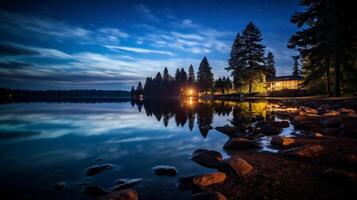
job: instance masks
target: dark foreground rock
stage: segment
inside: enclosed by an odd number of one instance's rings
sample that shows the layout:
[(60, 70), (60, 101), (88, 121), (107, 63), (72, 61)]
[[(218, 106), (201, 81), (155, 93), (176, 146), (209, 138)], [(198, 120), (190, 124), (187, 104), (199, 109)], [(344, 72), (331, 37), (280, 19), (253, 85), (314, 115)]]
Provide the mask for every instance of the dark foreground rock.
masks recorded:
[(96, 175), (105, 171), (113, 168), (113, 165), (111, 164), (104, 164), (100, 165), (95, 165), (90, 167), (85, 170), (84, 174), (88, 176), (92, 176)]
[(192, 196), (192, 200), (227, 200), (227, 199), (224, 195), (219, 192), (210, 191), (208, 192), (197, 193)]
[(252, 140), (244, 138), (231, 138), (224, 144), (224, 148), (229, 150), (240, 149), (252, 149), (261, 148), (258, 143), (254, 140)]
[(163, 165), (158, 165), (160, 166), (156, 166), (152, 168), (152, 169), (156, 175), (163, 176), (175, 176), (177, 173), (177, 169), (175, 167), (171, 166)]
[(261, 133), (265, 135), (277, 135), (281, 133), (282, 132), (282, 128), (276, 127), (270, 124), (266, 124), (260, 128)]
[(281, 151), (282, 154), (295, 157), (306, 158), (312, 158), (319, 157), (326, 154), (326, 151), (321, 145), (317, 144), (310, 144), (299, 147), (297, 147)]
[(130, 188), (140, 183), (143, 180), (140, 178), (136, 178), (134, 179), (120, 179), (116, 180), (114, 184), (116, 185), (112, 188), (113, 191), (117, 191)]
[(191, 160), (203, 166), (211, 168), (217, 168), (217, 167), (219, 163), (222, 159), (222, 155), (219, 152), (210, 150), (200, 149), (198, 149), (194, 151), (191, 157)]
[(221, 161), (218, 167), (218, 170), (234, 176), (244, 176), (249, 173), (253, 170), (253, 168), (248, 162), (241, 158), (235, 157), (231, 157), (233, 158), (224, 159), (226, 160)]
[(88, 195), (96, 197), (101, 196), (103, 196), (108, 194), (110, 193), (103, 188), (99, 186), (95, 185), (90, 185), (92, 186), (84, 186), (83, 188), (83, 192)]
[(356, 173), (349, 172), (335, 169), (330, 168), (330, 169), (325, 170), (321, 175), (322, 178), (327, 181), (343, 183), (344, 184), (356, 185), (357, 181), (357, 178)]
[(116, 191), (118, 192), (113, 192), (104, 196), (98, 199), (101, 200), (138, 200), (138, 194), (135, 190), (131, 189), (124, 189), (126, 190)]
[(295, 143), (295, 140), (293, 138), (281, 136), (273, 136), (271, 140), (271, 144), (275, 146), (283, 147), (291, 145)]

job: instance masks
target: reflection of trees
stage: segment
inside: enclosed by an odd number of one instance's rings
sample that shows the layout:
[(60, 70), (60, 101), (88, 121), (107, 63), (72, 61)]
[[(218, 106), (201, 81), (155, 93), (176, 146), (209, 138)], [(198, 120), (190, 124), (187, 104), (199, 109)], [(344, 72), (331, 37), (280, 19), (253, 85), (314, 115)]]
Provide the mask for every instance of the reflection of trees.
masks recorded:
[(251, 122), (252, 116), (258, 114), (265, 115), (265, 110), (264, 110), (266, 103), (256, 102), (251, 103), (226, 101), (199, 101), (192, 99), (186, 100), (168, 100), (160, 101), (156, 99), (144, 99), (144, 101), (140, 101), (130, 102), (137, 105), (139, 110), (144, 107), (146, 115), (155, 117), (158, 121), (162, 121), (165, 127), (167, 127), (171, 119), (174, 119), (175, 124), (179, 127), (183, 127), (187, 122), (189, 130), (193, 130), (195, 121), (199, 130), (204, 137), (206, 137), (210, 129), (212, 129), (213, 117), (214, 115), (223, 116), (229, 116), (232, 114), (231, 124), (242, 132), (244, 132)]

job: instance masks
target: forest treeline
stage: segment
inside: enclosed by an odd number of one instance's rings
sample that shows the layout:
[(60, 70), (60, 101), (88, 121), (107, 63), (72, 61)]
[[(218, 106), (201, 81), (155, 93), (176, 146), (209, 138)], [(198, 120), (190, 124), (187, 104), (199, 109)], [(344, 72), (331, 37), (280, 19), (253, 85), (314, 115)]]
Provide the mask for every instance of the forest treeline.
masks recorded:
[[(330, 96), (340, 96), (342, 92), (347, 93), (351, 93), (356, 92), (357, 80), (357, 29), (354, 11), (354, 3), (350, 1), (320, 0), (301, 0), (300, 5), (304, 8), (303, 11), (295, 12), (291, 18), (291, 22), (297, 25), (298, 31), (292, 35), (286, 47), (297, 50), (298, 54), (293, 57), (292, 75), (298, 77), (302, 76), (304, 81), (301, 86), (314, 93), (326, 93)], [(161, 75), (160, 71), (155, 77), (148, 77), (145, 82), (144, 87), (140, 82), (136, 88), (132, 87), (132, 95), (156, 96), (163, 97), (163, 95), (176, 96), (181, 95), (185, 92), (184, 88), (190, 87), (194, 87), (200, 92), (204, 93), (221, 91), (221, 93), (229, 92), (246, 93), (259, 92), (259, 83), (264, 92), (265, 87), (264, 83), (266, 79), (273, 78), (276, 76), (275, 62), (273, 52), (265, 52), (265, 47), (262, 43), (263, 38), (260, 29), (250, 21), (243, 30), (236, 35), (230, 53), (228, 61), (228, 66), (224, 68), (230, 73), (230, 77), (221, 77), (215, 80), (208, 59), (204, 57), (199, 66), (196, 79), (193, 67), (191, 64), (188, 75), (183, 68), (177, 70), (175, 76), (170, 76), (166, 67)]]

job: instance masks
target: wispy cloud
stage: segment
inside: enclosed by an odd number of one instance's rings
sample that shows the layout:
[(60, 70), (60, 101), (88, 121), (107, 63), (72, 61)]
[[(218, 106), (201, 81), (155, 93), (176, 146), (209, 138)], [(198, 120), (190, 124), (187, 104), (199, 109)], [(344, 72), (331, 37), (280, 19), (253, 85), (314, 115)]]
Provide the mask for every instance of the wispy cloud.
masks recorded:
[(142, 4), (139, 4), (134, 7), (136, 11), (140, 14), (141, 14), (142, 18), (145, 19), (155, 22), (159, 22), (160, 21), (158, 17), (156, 17), (156, 15), (146, 6)]
[(121, 46), (105, 45), (106, 48), (113, 50), (117, 50), (133, 52), (137, 53), (150, 54), (158, 54), (174, 56), (175, 54), (171, 52), (167, 51), (156, 50), (150, 49), (139, 48), (133, 47)]

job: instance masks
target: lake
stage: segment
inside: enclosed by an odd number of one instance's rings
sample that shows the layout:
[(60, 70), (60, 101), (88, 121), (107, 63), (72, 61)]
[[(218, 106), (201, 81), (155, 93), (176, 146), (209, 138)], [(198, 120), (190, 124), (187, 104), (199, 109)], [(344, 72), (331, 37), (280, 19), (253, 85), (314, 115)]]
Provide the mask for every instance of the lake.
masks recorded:
[[(213, 128), (228, 124), (239, 128), (243, 134), (252, 121), (250, 117), (257, 115), (268, 118), (274, 110), (275, 104), (265, 102), (199, 101), (195, 99), (188, 99), (183, 101), (156, 101), (136, 102), (130, 101), (118, 103), (17, 103), (0, 105), (0, 161), (1, 197), (7, 199), (94, 199), (83, 193), (81, 188), (85, 185), (96, 185), (106, 188), (112, 187), (115, 180), (122, 178), (143, 178), (142, 182), (133, 187), (139, 194), (139, 199), (191, 199), (191, 192), (177, 190), (177, 182), (180, 177), (200, 174), (216, 171), (201, 166), (190, 160), (192, 152), (200, 148), (219, 151), (225, 157), (230, 156), (222, 148), (228, 137)], [(177, 168), (178, 174), (173, 177), (155, 175), (151, 168), (157, 165), (170, 165)], [(93, 165), (107, 163), (114, 164), (113, 168), (95, 176), (84, 176), (85, 169)], [(263, 148), (258, 151), (278, 151), (269, 145), (271, 139), (266, 136), (259, 138)], [(52, 185), (60, 181), (66, 181), (66, 188), (63, 192), (55, 190)], [(280, 134), (291, 136), (298, 134), (291, 125)]]

